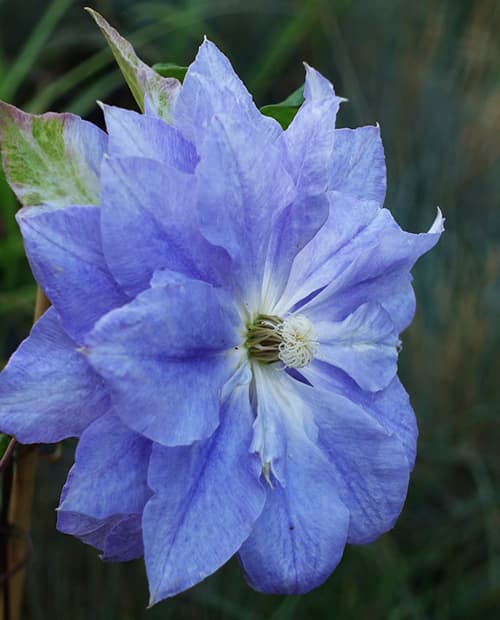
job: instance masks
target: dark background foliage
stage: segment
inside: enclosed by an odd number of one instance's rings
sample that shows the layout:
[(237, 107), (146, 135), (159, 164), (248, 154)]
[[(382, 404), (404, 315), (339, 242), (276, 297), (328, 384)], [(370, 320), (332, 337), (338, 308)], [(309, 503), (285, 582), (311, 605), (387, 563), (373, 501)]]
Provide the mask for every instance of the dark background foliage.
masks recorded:
[[(146, 61), (190, 62), (204, 33), (214, 40), (231, 58), (259, 105), (280, 101), (303, 81), (302, 59), (321, 70), (350, 101), (339, 114), (340, 127), (380, 122), (386, 150), (389, 187), (386, 203), (402, 226), (416, 232), (428, 228), (439, 204), (447, 217), (447, 231), (438, 248), (420, 262), (414, 272), (419, 308), (414, 322), (404, 335), (399, 371), (412, 399), (420, 424), (419, 454), (405, 509), (394, 530), (368, 547), (347, 547), (342, 564), (324, 586), (303, 597), (269, 597), (252, 592), (245, 584), (235, 561), (191, 591), (145, 612), (147, 589), (141, 561), (120, 565), (103, 564), (92, 549), (55, 531), (55, 506), (74, 446), (66, 444), (59, 463), (40, 462), (33, 527), (34, 552), (30, 561), (23, 619), (71, 618), (75, 620), (258, 619), (464, 619), (500, 617), (500, 464), (499, 455), (500, 355), (499, 137), (500, 133), (500, 5), (497, 0), (303, 0), (176, 0), (168, 1), (96, 0), (93, 5), (132, 40)], [(82, 9), (83, 3), (66, 0), (0, 0), (0, 97), (33, 112), (70, 110), (101, 124), (96, 98), (130, 107), (134, 106), (100, 34)], [(0, 178), (0, 365), (29, 331), (35, 290), (14, 218), (17, 204)]]

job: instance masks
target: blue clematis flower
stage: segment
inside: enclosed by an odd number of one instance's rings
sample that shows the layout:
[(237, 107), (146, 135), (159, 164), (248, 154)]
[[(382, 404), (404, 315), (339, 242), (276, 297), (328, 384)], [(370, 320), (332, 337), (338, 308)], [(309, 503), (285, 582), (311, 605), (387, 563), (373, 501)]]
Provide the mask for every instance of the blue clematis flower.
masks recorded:
[[(52, 303), (0, 376), (0, 429), (24, 443), (53, 442), (72, 436), (80, 437), (74, 464), (62, 493), (57, 527), (100, 549), (106, 560), (127, 560), (144, 555), (153, 603), (195, 585), (237, 553), (250, 586), (267, 593), (303, 593), (321, 584), (339, 564), (346, 543), (368, 544), (393, 526), (402, 508), (415, 455), (417, 428), (408, 397), (396, 375), (400, 332), (408, 326), (416, 309), (410, 271), (417, 258), (435, 245), (444, 227), (440, 213), (427, 234), (405, 233), (383, 206), (386, 184), (384, 157), (378, 126), (335, 130), (335, 117), (341, 101), (330, 83), (315, 70), (306, 66), (305, 100), (287, 131), (259, 112), (229, 62), (213, 44), (205, 40), (182, 85), (170, 80), (150, 88), (169, 94), (167, 114), (142, 78), (144, 114), (103, 105), (108, 134), (70, 114), (31, 117), (3, 103), (0, 125), (5, 169), (10, 182), (25, 206), (17, 215), (33, 273)], [(20, 170), (20, 151), (25, 161), (44, 167), (44, 175)]]

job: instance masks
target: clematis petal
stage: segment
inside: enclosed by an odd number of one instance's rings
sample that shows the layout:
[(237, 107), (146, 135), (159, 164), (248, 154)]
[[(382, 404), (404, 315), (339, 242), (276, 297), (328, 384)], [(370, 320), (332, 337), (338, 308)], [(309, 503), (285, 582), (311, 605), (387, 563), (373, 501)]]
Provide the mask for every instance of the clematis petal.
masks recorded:
[(152, 442), (133, 432), (114, 415), (108, 414), (97, 419), (82, 434), (76, 452), (75, 463), (71, 471), (71, 482), (68, 486), (64, 499), (60, 505), (59, 510), (83, 514), (98, 519), (103, 519), (118, 514), (140, 514), (151, 493), (147, 485), (147, 472)]
[(114, 526), (106, 537), (102, 551), (101, 559), (105, 561), (110, 561), (114, 562), (121, 561), (127, 561), (139, 558), (144, 555), (144, 549), (142, 533), (142, 515), (130, 515), (122, 520)]
[[(75, 536), (85, 543), (93, 546), (102, 551), (102, 559), (112, 561), (126, 561), (143, 556), (143, 549), (140, 514), (117, 514), (106, 518), (98, 519), (84, 514), (58, 509), (57, 514), (57, 529), (61, 532)], [(63, 503), (72, 482), (73, 469), (71, 470), (61, 495), (61, 503)]]
[[(197, 169), (201, 227), (202, 234), (212, 243), (225, 248), (233, 259), (233, 276), (245, 296), (245, 301), (260, 296), (261, 282), (270, 235), (272, 218), (276, 216), (295, 199), (295, 191), (292, 181), (283, 167), (281, 150), (272, 144), (253, 127), (234, 122), (231, 118), (219, 116), (213, 119), (200, 153), (201, 159)], [(225, 171), (221, 182), (221, 170)], [(250, 142), (254, 147), (248, 149)], [(264, 151), (267, 157), (262, 157)]]
[(301, 311), (319, 315), (328, 312), (332, 320), (341, 320), (351, 313), (362, 303), (377, 302), (389, 312), (398, 332), (405, 328), (412, 319), (414, 308), (414, 298), (408, 273), (418, 258), (433, 247), (438, 241), (443, 229), (443, 219), (440, 211), (428, 232), (419, 234), (407, 233), (400, 228), (386, 209), (380, 209), (369, 225), (360, 230), (352, 240), (325, 260), (324, 267), (327, 263), (331, 271), (331, 281), (325, 288), (303, 306)]
[(383, 533), (392, 528), (401, 511), (406, 497), (410, 468), (404, 448), (396, 435), (390, 434), (373, 418), (349, 400), (336, 394), (321, 392), (316, 388), (301, 386), (303, 392), (310, 392), (308, 399), (314, 403), (314, 419), (319, 428), (319, 445), (326, 454), (333, 469), (338, 492), (343, 503), (349, 509), (350, 517), (347, 543), (364, 544), (374, 540)]
[(165, 123), (161, 119), (116, 107), (101, 104), (104, 114), (109, 137), (109, 154), (113, 157), (141, 157), (165, 163), (183, 172), (193, 173), (199, 158), (193, 145), (185, 140), (177, 129)]
[(304, 593), (323, 583), (335, 568), (341, 558), (346, 541), (350, 514), (339, 497), (336, 482), (326, 458), (316, 446), (304, 435), (289, 431), (286, 465), (286, 482), (284, 486), (275, 480), (272, 487), (268, 487), (266, 504), (250, 535), (238, 552), (247, 580), (253, 588), (265, 593), (298, 594)]
[(276, 313), (280, 314), (288, 311), (312, 293), (318, 292), (330, 282), (335, 271), (335, 264), (338, 253), (352, 242), (370, 223), (380, 210), (377, 204), (372, 201), (360, 201), (347, 195), (336, 192), (327, 192), (326, 196), (329, 203), (329, 214), (324, 224), (313, 238), (300, 252), (293, 263), (286, 287), (275, 309)]
[(415, 461), (418, 430), (415, 415), (410, 403), (408, 395), (398, 378), (394, 377), (389, 385), (384, 389), (377, 392), (368, 392), (363, 390), (348, 376), (343, 371), (315, 359), (308, 368), (301, 369), (302, 373), (313, 386), (330, 393), (339, 394), (359, 406), (370, 415), (389, 433), (397, 436), (403, 446), (410, 468), (413, 469)]
[(202, 144), (214, 116), (222, 114), (233, 122), (253, 128), (267, 137), (270, 142), (281, 133), (281, 128), (277, 122), (270, 118), (262, 115), (256, 107), (250, 94), (234, 71), (229, 60), (213, 43), (205, 39), (199, 50), (195, 60), (188, 69), (174, 110), (174, 125), (181, 130), (184, 136), (198, 147)]
[(354, 260), (351, 251), (339, 258), (339, 263), (345, 265), (344, 275), (339, 277), (315, 299), (315, 304), (319, 305), (326, 303), (335, 308), (336, 316), (344, 316), (361, 303), (378, 302), (387, 310), (398, 332), (402, 332), (410, 323), (415, 313), (415, 297), (412, 285), (412, 277), (409, 272), (418, 258), (431, 249), (438, 241), (444, 229), (444, 219), (439, 209), (436, 219), (427, 233), (414, 234), (403, 231), (394, 221), (391, 215), (384, 208), (380, 213), (380, 219), (389, 222), (389, 226), (383, 225), (377, 230), (378, 226), (374, 220), (373, 225), (376, 230), (367, 230), (367, 235), (371, 236), (371, 240), (366, 243), (364, 252), (360, 251), (360, 247), (353, 243), (359, 254)]
[[(114, 277), (129, 294), (134, 295), (147, 288), (155, 270), (167, 268), (193, 278), (219, 284), (229, 269), (229, 257), (225, 251), (212, 245), (200, 234), (195, 207), (196, 201), (196, 182), (194, 178), (162, 163), (143, 158), (127, 158), (123, 159), (107, 159), (102, 168), (103, 198), (101, 225), (104, 253)], [(123, 251), (123, 238), (127, 238), (127, 252)]]
[(34, 276), (58, 312), (63, 326), (76, 341), (81, 343), (84, 336), (101, 316), (110, 310), (123, 304), (128, 300), (110, 274), (103, 255), (100, 238), (100, 210), (91, 206), (70, 206), (64, 209), (49, 207), (27, 208), (18, 212), (17, 217), (23, 236), (27, 254)]
[(177, 279), (164, 286), (157, 286), (142, 293), (133, 301), (103, 317), (89, 336), (87, 354), (90, 362), (105, 379), (110, 389), (117, 414), (132, 429), (166, 446), (184, 445), (211, 435), (219, 423), (219, 412), (223, 386), (235, 371), (239, 358), (237, 350), (234, 356), (228, 351), (241, 342), (241, 337), (237, 332), (240, 320), (226, 294), (201, 281)]
[(327, 313), (315, 312), (311, 315), (306, 314), (310, 320), (314, 320), (315, 331), (319, 345), (315, 358), (340, 368), (349, 374), (363, 390), (376, 391), (386, 388), (397, 372), (397, 348), (399, 340), (390, 316), (379, 304), (363, 304), (341, 322), (330, 321)]
[(180, 81), (172, 78), (164, 78), (138, 58), (131, 44), (124, 38), (97, 12), (91, 9), (86, 9), (96, 22), (104, 36), (141, 111), (155, 115), (167, 122), (171, 122), (173, 109), (181, 87)]
[(97, 519), (76, 513), (61, 511), (57, 513), (57, 529), (62, 532), (76, 537), (86, 544), (93, 546), (100, 550), (104, 549), (106, 539), (115, 527), (125, 519), (122, 515), (116, 515), (107, 519)]
[(366, 126), (354, 129), (340, 129), (335, 131), (335, 137), (333, 155), (330, 164), (329, 188), (336, 191), (363, 201), (373, 201), (382, 206), (385, 198), (386, 188), (386, 171), (384, 151), (380, 135), (380, 127), (376, 126)]
[(109, 405), (107, 392), (101, 380), (89, 366), (84, 356), (77, 352), (77, 346), (62, 329), (56, 311), (51, 307), (35, 324), (30, 335), (21, 345), (11, 358), (0, 377), (0, 427), (4, 433), (15, 436), (21, 443), (53, 443), (70, 436), (79, 436), (92, 421), (107, 412)]
[(106, 148), (107, 140), (106, 134), (97, 127), (71, 114), (61, 114), (49, 113), (41, 115), (30, 115), (4, 102), (0, 102), (0, 142), (2, 146), (2, 154), (3, 166), (7, 180), (22, 204), (28, 206), (43, 204), (62, 207), (72, 204), (98, 204), (100, 192), (99, 169)]
[(286, 287), (294, 259), (300, 251), (314, 236), (321, 228), (328, 217), (329, 205), (327, 198), (322, 195), (299, 198), (277, 214), (271, 226), (271, 233), (263, 277), (262, 291), (263, 302), (266, 307), (273, 308), (279, 300)]
[(343, 99), (336, 96), (332, 84), (314, 69), (306, 65), (306, 76), (304, 94), (305, 100), (289, 127), (280, 137), (285, 148), (287, 167), (301, 195), (317, 195), (326, 191), (328, 187), (332, 157), (334, 151), (335, 121), (338, 108)]
[(254, 433), (251, 450), (260, 454), (264, 472), (270, 471), (282, 485), (286, 485), (287, 449), (287, 438), (290, 432), (295, 436), (302, 436), (313, 442), (317, 439), (317, 429), (314, 423), (311, 412), (306, 402), (291, 389), (290, 379), (281, 369), (277, 369), (273, 366), (265, 366), (255, 363), (252, 367), (255, 380), (255, 402), (256, 417), (253, 425)]
[(266, 492), (259, 480), (260, 465), (257, 457), (249, 453), (252, 418), (248, 388), (243, 386), (235, 389), (221, 412), (221, 425), (210, 439), (188, 447), (166, 448), (154, 445), (148, 481), (155, 493), (146, 506), (143, 521), (146, 566), (151, 592), (151, 604), (177, 593), (197, 583), (216, 570), (236, 552), (247, 537), (264, 504)]

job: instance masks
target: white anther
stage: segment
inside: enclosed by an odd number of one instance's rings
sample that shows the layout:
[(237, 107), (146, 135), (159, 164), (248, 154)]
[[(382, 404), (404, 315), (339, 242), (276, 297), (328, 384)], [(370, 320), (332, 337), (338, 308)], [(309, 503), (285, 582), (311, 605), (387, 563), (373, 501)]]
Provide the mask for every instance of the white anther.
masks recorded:
[(285, 366), (295, 368), (303, 368), (310, 364), (314, 356), (318, 346), (315, 336), (314, 328), (311, 322), (303, 315), (291, 315), (283, 320), (283, 322), (275, 328), (281, 337), (282, 341), (279, 346), (279, 357)]

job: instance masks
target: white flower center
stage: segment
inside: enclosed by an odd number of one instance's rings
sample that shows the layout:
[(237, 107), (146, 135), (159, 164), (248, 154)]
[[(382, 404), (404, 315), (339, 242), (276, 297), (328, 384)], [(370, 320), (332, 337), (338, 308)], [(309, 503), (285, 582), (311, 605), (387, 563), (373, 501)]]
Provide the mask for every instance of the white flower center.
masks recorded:
[(275, 327), (281, 338), (278, 350), (279, 359), (283, 362), (285, 366), (293, 368), (303, 368), (310, 364), (315, 354), (318, 344), (315, 337), (314, 327), (307, 317), (303, 315), (292, 315), (283, 320), (281, 324)]
[(248, 327), (246, 345), (250, 357), (264, 364), (270, 364), (280, 361), (287, 367), (294, 368), (302, 368), (306, 366), (312, 361), (318, 346), (313, 326), (307, 317), (300, 315), (292, 315), (284, 319), (277, 316), (260, 314)]

